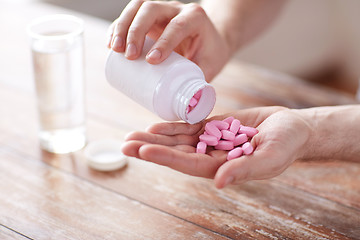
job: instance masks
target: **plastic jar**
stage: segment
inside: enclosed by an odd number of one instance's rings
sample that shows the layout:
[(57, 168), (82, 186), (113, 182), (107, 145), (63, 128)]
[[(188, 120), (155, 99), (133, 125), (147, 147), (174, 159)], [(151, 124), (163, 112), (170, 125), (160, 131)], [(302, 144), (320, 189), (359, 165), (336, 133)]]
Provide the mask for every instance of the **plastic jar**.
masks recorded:
[[(193, 62), (174, 52), (165, 60), (161, 63), (156, 65), (149, 64), (145, 59), (146, 54), (150, 49), (154, 42), (150, 38), (146, 38), (142, 54), (137, 60), (130, 60), (126, 59), (123, 53), (118, 53), (110, 50), (105, 67), (105, 72), (108, 82), (115, 88), (146, 108), (159, 116), (164, 120), (171, 121), (182, 120), (191, 124), (199, 122), (207, 117), (214, 107), (216, 98), (214, 88), (205, 81), (204, 75), (200, 68)], [(189, 111), (190, 100), (201, 90), (201, 95), (195, 107)]]

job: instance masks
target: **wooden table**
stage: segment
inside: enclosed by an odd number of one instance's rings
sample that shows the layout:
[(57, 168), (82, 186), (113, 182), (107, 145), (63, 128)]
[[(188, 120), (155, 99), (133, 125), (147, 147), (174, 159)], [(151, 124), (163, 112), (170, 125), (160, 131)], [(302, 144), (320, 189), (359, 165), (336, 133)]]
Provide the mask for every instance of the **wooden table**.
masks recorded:
[[(52, 13), (70, 13), (84, 18), (86, 22), (86, 56), (88, 127), (89, 141), (111, 138), (121, 139), (130, 131), (143, 129), (150, 124), (161, 120), (110, 87), (104, 78), (104, 64), (107, 52), (105, 44), (108, 22), (47, 5), (10, 1), (3, 3), (0, 9), (0, 29), (1, 33), (0, 58), (0, 239), (303, 239), (360, 239), (360, 164), (336, 161), (316, 162), (296, 162), (280, 176), (267, 181), (254, 181), (220, 190), (215, 188), (212, 180), (192, 177), (167, 168), (132, 158), (126, 168), (108, 173), (94, 171), (88, 167), (81, 151), (66, 155), (56, 155), (40, 151), (37, 135), (36, 107), (30, 57), (25, 26), (34, 17)], [(213, 114), (218, 114), (242, 108), (266, 105), (281, 105), (295, 108), (354, 103), (351, 97), (341, 93), (309, 84), (294, 78), (257, 67), (233, 61), (229, 64), (213, 83), (217, 90), (218, 98)]]

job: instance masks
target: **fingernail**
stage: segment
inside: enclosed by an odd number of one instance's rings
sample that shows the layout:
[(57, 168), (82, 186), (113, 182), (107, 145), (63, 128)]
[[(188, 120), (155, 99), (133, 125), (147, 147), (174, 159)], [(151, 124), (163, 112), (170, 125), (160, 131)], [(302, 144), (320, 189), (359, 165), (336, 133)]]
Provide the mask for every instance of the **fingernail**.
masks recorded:
[(230, 184), (234, 181), (234, 177), (233, 176), (229, 176), (226, 180), (224, 184), (224, 187)]
[(161, 58), (161, 52), (157, 49), (155, 49), (151, 51), (147, 56), (149, 58), (154, 59), (152, 60), (157, 60)]
[(131, 43), (127, 45), (127, 47), (125, 55), (126, 57), (130, 57), (136, 55), (137, 50), (135, 44)]
[(114, 48), (118, 48), (118, 49), (122, 47), (124, 42), (123, 43), (123, 39), (120, 37), (116, 36), (113, 41), (112, 44), (111, 48), (114, 49)]

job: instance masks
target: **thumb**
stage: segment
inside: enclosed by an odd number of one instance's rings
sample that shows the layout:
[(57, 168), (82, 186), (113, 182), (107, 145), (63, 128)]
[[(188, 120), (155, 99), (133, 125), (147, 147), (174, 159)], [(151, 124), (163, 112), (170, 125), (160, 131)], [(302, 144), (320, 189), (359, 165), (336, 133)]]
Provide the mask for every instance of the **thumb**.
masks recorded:
[(237, 184), (243, 183), (250, 180), (257, 180), (270, 178), (278, 175), (283, 172), (286, 166), (276, 155), (276, 151), (255, 151), (250, 155), (244, 155), (236, 159), (231, 160), (226, 162), (219, 167), (214, 178), (216, 188), (223, 188), (228, 185), (236, 183)]
[(242, 183), (248, 181), (250, 176), (249, 158), (252, 158), (248, 156), (242, 156), (242, 157), (228, 161), (221, 165), (218, 169), (216, 173), (214, 178), (215, 184), (216, 187), (220, 189), (230, 184), (237, 183)]

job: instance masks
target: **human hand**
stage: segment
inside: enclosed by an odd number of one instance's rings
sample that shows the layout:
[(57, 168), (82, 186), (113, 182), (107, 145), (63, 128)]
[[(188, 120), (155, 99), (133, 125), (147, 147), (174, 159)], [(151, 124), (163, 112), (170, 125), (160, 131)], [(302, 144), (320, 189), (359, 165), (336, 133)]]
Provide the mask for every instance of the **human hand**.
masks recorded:
[(195, 3), (185, 4), (174, 1), (158, 1), (132, 0), (126, 7), (121, 14), (119, 18), (115, 20), (109, 28), (109, 36), (108, 47), (117, 52), (125, 52), (125, 56), (131, 60), (137, 59), (141, 54), (146, 35), (156, 41), (146, 56), (146, 60), (152, 64), (158, 64), (165, 60), (173, 50), (194, 62), (201, 68), (208, 83), (221, 70), (230, 57), (229, 48), (223, 38), (219, 33), (201, 6)]
[[(277, 176), (285, 170), (293, 161), (303, 156), (303, 147), (310, 134), (310, 129), (306, 122), (298, 114), (291, 110), (280, 107), (262, 107), (242, 110), (229, 114), (215, 117), (206, 121), (193, 125), (182, 123), (162, 123), (151, 126), (147, 132), (134, 132), (127, 136), (126, 143), (123, 147), (124, 154), (169, 167), (184, 173), (196, 176), (210, 178), (214, 178), (216, 187), (222, 188), (229, 184), (239, 184), (251, 180), (265, 179)], [(207, 154), (200, 154), (195, 152), (196, 145), (198, 141), (198, 136), (203, 133), (206, 122), (215, 119), (222, 120), (228, 116), (233, 116), (241, 121), (244, 125), (256, 127), (260, 132), (252, 138), (251, 143), (255, 149), (253, 155), (244, 155), (239, 158), (228, 161), (226, 161), (227, 151), (216, 150), (212, 147), (208, 147)]]

